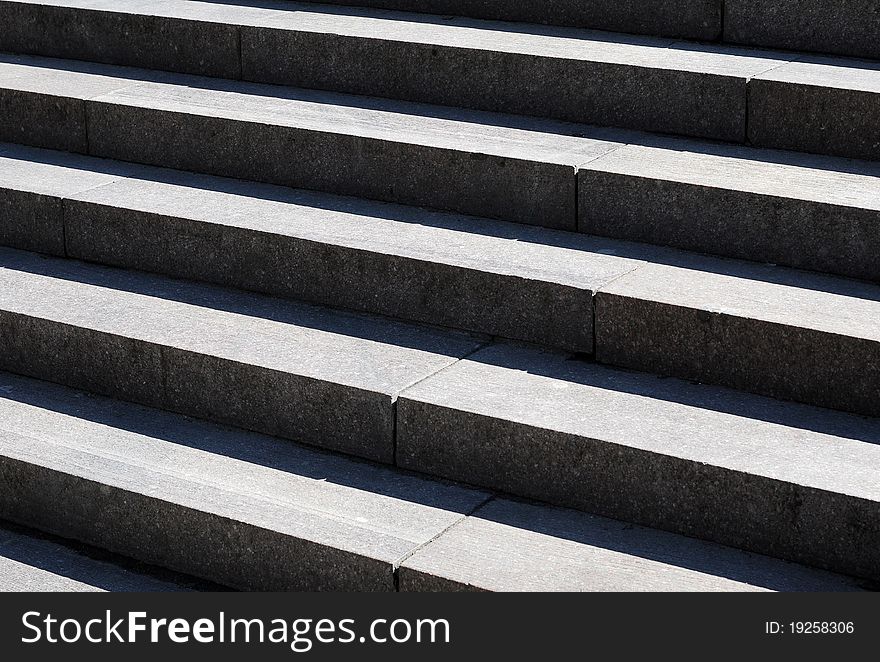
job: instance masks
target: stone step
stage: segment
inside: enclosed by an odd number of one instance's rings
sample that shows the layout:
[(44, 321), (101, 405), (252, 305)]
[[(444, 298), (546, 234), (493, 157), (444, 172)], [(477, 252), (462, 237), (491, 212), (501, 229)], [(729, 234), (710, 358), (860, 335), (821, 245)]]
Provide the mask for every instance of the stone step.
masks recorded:
[(619, 143), (577, 135), (583, 126), (322, 92), (184, 76), (62, 60), (0, 55), (0, 97), (5, 113), (0, 118), (0, 140), (186, 170), (448, 210), (570, 229), (575, 228), (576, 167), (614, 149)]
[(489, 502), (404, 561), (399, 570), (400, 591), (592, 591), (715, 591), (850, 591), (862, 588), (853, 579), (693, 539), (684, 544), (681, 536), (575, 511), (497, 498)]
[(513, 503), (482, 492), (244, 432), (0, 372), (0, 476), (17, 487), (0, 492), (0, 513), (5, 517), (168, 568), (238, 588), (276, 590), (395, 590), (431, 590), (473, 586), (491, 590), (787, 590), (858, 590), (855, 580), (696, 540), (541, 505)]
[[(166, 592), (187, 590), (184, 586), (158, 579), (101, 559), (92, 558), (64, 544), (0, 523), (0, 592)], [(0, 375), (0, 382), (5, 380)]]
[(0, 50), (56, 56), (340, 92), (642, 130), (867, 159), (880, 159), (880, 70), (875, 63), (843, 59), (812, 59), (789, 53), (753, 50), (610, 33), (455, 19), (426, 21), (418, 14), (391, 14), (374, 10), (343, 10), (311, 5), (250, 6), (170, 0), (111, 11), (109, 3), (92, 0), (65, 0), (61, 5), (0, 2), (0, 20), (11, 27), (0, 40)]
[(593, 292), (635, 267), (638, 262), (601, 254), (608, 242), (568, 233), (363, 200), (139, 166), (31, 148), (0, 145), (0, 245), (215, 283), (294, 299), (565, 348), (577, 352), (593, 353)]
[[(7, 223), (0, 225), (0, 242), (19, 248), (212, 283), (544, 345), (597, 356), (604, 363), (724, 385), (783, 399), (878, 416), (880, 286), (778, 267), (702, 256), (677, 250), (355, 200), (11, 147), (0, 159), (0, 199)], [(21, 264), (36, 257), (4, 252), (10, 310), (35, 304), (15, 291), (34, 287)], [(256, 304), (245, 295), (194, 286), (194, 297), (231, 296), (232, 308), (270, 316), (274, 304)], [(68, 268), (91, 273), (92, 267), (43, 260), (49, 281), (67, 298)], [(101, 296), (111, 297), (115, 279), (127, 282), (128, 274), (98, 270), (98, 283), (111, 283)], [(138, 275), (139, 287), (173, 291), (182, 285)], [(447, 359), (465, 354), (475, 341), (467, 341)], [(397, 393), (401, 382), (393, 381), (382, 393)], [(283, 313), (295, 324), (299, 314)]]
[[(53, 96), (98, 91), (121, 82), (94, 74), (94, 65), (64, 63), (93, 73), (60, 69), (61, 61), (12, 57), (0, 70), (8, 85), (26, 91), (8, 104), (7, 122), (0, 118), (0, 137), (8, 140), (294, 186), (447, 209), (487, 217), (627, 239), (880, 281), (880, 265), (875, 257), (880, 246), (880, 167), (876, 163), (668, 138), (490, 114), (458, 112), (458, 120), (413, 114), (424, 106), (401, 105), (397, 114), (367, 106), (356, 109), (321, 102), (247, 96), (215, 90), (209, 94), (215, 109), (194, 102), (183, 105), (167, 94), (192, 95), (199, 90), (144, 83), (167, 104), (167, 113), (126, 106), (79, 106), (75, 99)], [(236, 110), (257, 99), (270, 108), (270, 124), (253, 123)], [(300, 128), (286, 127), (292, 116), (280, 113), (278, 105), (302, 115)], [(236, 153), (228, 145), (249, 141), (261, 147)], [(130, 70), (99, 66), (99, 70), (119, 74)], [(318, 130), (315, 118), (324, 114), (327, 125)], [(233, 119), (217, 124), (221, 110)], [(334, 100), (354, 103), (355, 98), (334, 96)], [(173, 113), (171, 107), (186, 107), (186, 114)], [(86, 107), (93, 118), (86, 127)], [(151, 104), (146, 96), (137, 103)]]
[[(643, 525), (655, 527), (874, 580), (880, 579), (880, 421), (641, 373), (627, 373), (528, 348), (496, 344), (407, 390), (398, 401), (398, 465), (407, 468)], [(475, 552), (468, 561), (441, 548), (414, 567), (436, 575), (461, 570), (459, 582), (473, 583), (473, 567), (492, 565), (495, 552)], [(465, 548), (471, 531), (501, 529), (495, 525), (472, 525), (451, 538)], [(513, 534), (502, 537), (519, 547)]]
[(480, 347), (481, 341), (471, 336), (282, 300), (4, 249), (0, 249), (0, 368), (131, 401), (227, 423), (385, 462), (393, 462), (395, 401), (401, 391)]
[(562, 25), (632, 33), (669, 36), (708, 41), (722, 40), (730, 43), (880, 59), (880, 10), (874, 0), (698, 0), (542, 0), (523, 0), (513, 3), (502, 0), (484, 0), (478, 3), (467, 0), (321, 0), (321, 4), (348, 5), (489, 19)]
[(0, 477), (17, 489), (0, 492), (0, 517), (157, 565), (236, 588), (254, 590), (394, 590), (394, 573), (397, 563), (487, 500), (485, 493), (431, 481), (375, 465), (322, 453), (275, 439), (102, 398), (3, 373), (0, 403)]

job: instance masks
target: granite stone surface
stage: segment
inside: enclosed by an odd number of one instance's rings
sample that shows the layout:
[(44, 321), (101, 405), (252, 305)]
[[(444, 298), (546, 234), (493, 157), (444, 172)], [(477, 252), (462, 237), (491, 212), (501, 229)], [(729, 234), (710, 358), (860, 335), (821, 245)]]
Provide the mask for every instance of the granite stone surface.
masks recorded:
[(404, 392), (398, 402), (398, 464), (403, 467), (581, 510), (872, 579), (880, 576), (878, 549), (880, 513), (880, 428), (875, 420), (647, 374), (627, 372), (573, 360), (566, 356), (502, 344), (485, 349)]
[(2, 373), (0, 409), (0, 480), (15, 488), (0, 492), (0, 516), (158, 565), (244, 590), (394, 590), (393, 573), (397, 563), (484, 502), (485, 493), (434, 482), (376, 465), (316, 451), (275, 439), (206, 423)]

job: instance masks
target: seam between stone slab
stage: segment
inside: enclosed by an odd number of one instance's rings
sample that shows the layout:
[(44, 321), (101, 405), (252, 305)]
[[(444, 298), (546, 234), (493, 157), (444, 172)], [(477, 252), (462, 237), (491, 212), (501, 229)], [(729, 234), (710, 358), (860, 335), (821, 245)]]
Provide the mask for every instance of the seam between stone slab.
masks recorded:
[(393, 563), (393, 573), (395, 590), (399, 592), (399, 575), (400, 567), (415, 554), (430, 545), (450, 531), (467, 520), (490, 503), (498, 498), (498, 494), (490, 493), (486, 498), (473, 507), (454, 522), (446, 527), (426, 542), (419, 544), (399, 559)]
[[(68, 215), (68, 202), (77, 202), (77, 196), (92, 192), (103, 187), (113, 185), (127, 178), (121, 175), (117, 175), (111, 180), (103, 183), (90, 186), (64, 196), (59, 196), (61, 207), (61, 217), (62, 243), (65, 258), (76, 259), (82, 259), (69, 256), (67, 237)], [(88, 146), (88, 132), (86, 129), (86, 138)]]
[[(395, 393), (391, 395), (392, 417), (392, 466), (399, 467), (397, 459), (398, 445), (398, 400), (406, 391), (429, 379), (430, 379), (451, 368), (461, 361), (465, 360), (489, 346), (497, 341), (495, 337), (491, 337), (477, 345), (474, 349), (447, 365), (425, 376), (402, 388)], [(594, 349), (595, 347), (595, 333), (594, 335)]]

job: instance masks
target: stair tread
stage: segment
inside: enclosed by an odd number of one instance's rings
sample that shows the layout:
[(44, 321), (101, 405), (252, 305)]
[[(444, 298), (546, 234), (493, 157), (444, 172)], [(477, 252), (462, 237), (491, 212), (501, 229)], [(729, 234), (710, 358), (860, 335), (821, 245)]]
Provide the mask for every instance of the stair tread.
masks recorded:
[[(592, 292), (617, 295), (880, 342), (880, 285), (786, 268), (701, 255), (678, 250), (376, 202), (152, 168), (5, 145), (0, 148), (0, 186), (42, 192), (55, 181), (60, 188), (52, 190), (71, 199), (267, 233), (298, 237), (325, 244), (346, 246), (360, 250), (556, 283)], [(164, 311), (172, 304), (120, 292), (120, 300), (130, 298), (135, 308), (146, 310), (150, 305)], [(283, 324), (250, 320), (254, 333), (265, 334), (270, 343)], [(56, 286), (88, 298), (91, 290), (55, 281)], [(197, 322), (179, 302), (180, 319), (210, 326), (211, 322)], [(142, 331), (140, 314), (130, 315), (131, 332)], [(120, 279), (147, 284), (149, 277), (118, 274)], [(52, 262), (60, 268), (89, 271), (92, 267)], [(250, 303), (240, 295), (233, 306), (246, 311)], [(31, 274), (21, 287), (43, 287)], [(201, 290), (175, 284), (193, 295)], [(207, 319), (220, 314), (198, 309)], [(859, 175), (849, 175), (860, 185)], [(37, 305), (24, 297), (23, 304)], [(291, 354), (292, 365), (300, 356)], [(457, 347), (469, 347), (467, 339)], [(415, 377), (409, 372), (403, 382)]]
[(426, 20), (422, 15), (396, 11), (346, 7), (342, 8), (290, 2), (239, 2), (235, 4), (219, 4), (178, 0), (160, 0), (129, 6), (93, 0), (72, 0), (52, 1), (26, 0), (27, 4), (81, 8), (282, 30), (327, 33), (344, 36), (524, 54), (748, 78), (793, 57), (787, 54), (743, 49), (735, 51), (709, 46), (698, 46), (665, 38), (643, 37), (579, 29), (530, 25), (516, 26), (511, 23), (452, 17), (441, 20)]
[[(269, 437), (218, 426), (29, 379), (3, 373), (0, 423), (3, 456), (24, 462), (236, 521), (393, 563), (436, 536), (487, 497), (483, 493), (410, 476), (387, 468), (301, 447)], [(173, 527), (173, 522), (163, 522), (161, 528)]]
[[(473, 569), (501, 563), (508, 569), (487, 574), (481, 587), (496, 590), (637, 590), (646, 586), (659, 590), (847, 590), (859, 587), (849, 579), (701, 541), (546, 506), (495, 500), (480, 508), (491, 495), (252, 434), (0, 372), (0, 457), (55, 474), (67, 474), (102, 485), (108, 495), (135, 493), (155, 497), (169, 504), (230, 520), (233, 526), (251, 525), (323, 546), (383, 561), (391, 568), (401, 562), (401, 589), (410, 588), (410, 571), (445, 576), (448, 580), (474, 584)], [(162, 519), (160, 545), (175, 539), (175, 519)], [(346, 565), (335, 565), (327, 570), (344, 582)], [(515, 559), (498, 557), (515, 544), (519, 549)], [(131, 512), (135, 524), (150, 513)], [(298, 559), (289, 559), (288, 566), (296, 568)]]
[(848, 578), (692, 539), (683, 545), (680, 536), (574, 511), (495, 498), (401, 563), (400, 590), (453, 590), (465, 588), (500, 591), (859, 591), (858, 585)]
[(310, 3), (282, 2), (248, 2), (244, 0), (234, 4), (208, 3), (189, 0), (157, 0), (128, 5), (97, 0), (23, 0), (25, 4), (53, 6), (171, 18), (281, 30), (326, 33), (343, 36), (513, 53), (745, 78), (758, 77), (781, 81), (880, 93), (880, 72), (875, 62), (849, 58), (800, 55), (779, 51), (677, 41), (672, 39), (566, 28), (452, 17), (434, 19), (418, 14), (380, 9), (323, 6)]
[(0, 83), (4, 88), (114, 104), (280, 126), (451, 149), (464, 149), (485, 154), (575, 166), (588, 161), (614, 148), (613, 142), (568, 134), (584, 131), (579, 125), (549, 120), (518, 118), (514, 120), (519, 126), (506, 126), (491, 123), (495, 114), (476, 111), (462, 111), (408, 102), (399, 102), (337, 93), (213, 79), (181, 74), (165, 74), (139, 69), (30, 56), (0, 55)]
[(568, 360), (562, 355), (502, 344), (485, 348), (404, 392), (402, 399), (465, 412), (659, 454), (872, 501), (880, 501), (880, 420), (766, 398), (737, 391)]
[(9, 592), (100, 592), (104, 591), (151, 592), (182, 591), (184, 587), (120, 567), (110, 562), (91, 558), (55, 542), (16, 531), (0, 525), (0, 591)]
[(330, 382), (393, 396), (409, 385), (451, 364), (454, 360), (479, 346), (479, 339), (452, 331), (447, 332), (351, 313), (342, 313), (304, 304), (176, 280), (29, 254), (9, 249), (0, 249), (3, 265), (0, 292), (0, 307), (6, 311), (159, 345)]

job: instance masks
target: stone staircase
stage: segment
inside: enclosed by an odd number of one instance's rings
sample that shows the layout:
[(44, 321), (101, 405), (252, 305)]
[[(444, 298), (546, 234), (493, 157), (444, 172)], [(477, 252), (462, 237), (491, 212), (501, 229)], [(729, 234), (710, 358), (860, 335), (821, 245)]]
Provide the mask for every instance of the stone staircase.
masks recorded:
[(879, 57), (880, 5), (862, 0), (547, 1), (349, 0), (334, 3), (162, 0), (0, 0), (0, 421), (0, 518), (232, 588), (273, 590), (839, 590), (876, 588), (880, 573), (880, 74)]

